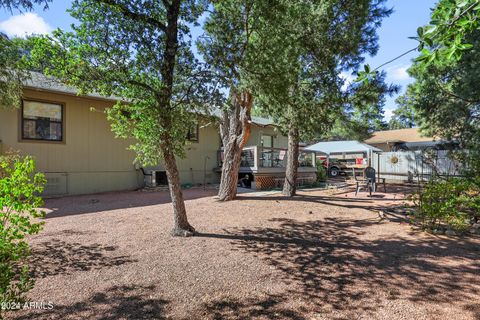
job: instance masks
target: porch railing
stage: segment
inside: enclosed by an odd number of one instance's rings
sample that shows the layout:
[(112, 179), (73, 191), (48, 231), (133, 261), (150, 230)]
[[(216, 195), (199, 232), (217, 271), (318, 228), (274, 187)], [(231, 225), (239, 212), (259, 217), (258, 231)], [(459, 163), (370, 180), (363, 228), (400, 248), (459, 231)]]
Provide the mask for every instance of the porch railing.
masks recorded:
[[(241, 155), (241, 168), (248, 168), (252, 169), (265, 168), (285, 168), (287, 163), (287, 149), (283, 148), (270, 148), (259, 146), (252, 146), (243, 148)], [(300, 167), (315, 167), (315, 152), (300, 150), (299, 159), (299, 163)], [(218, 150), (218, 166), (221, 167), (223, 163), (223, 150)]]

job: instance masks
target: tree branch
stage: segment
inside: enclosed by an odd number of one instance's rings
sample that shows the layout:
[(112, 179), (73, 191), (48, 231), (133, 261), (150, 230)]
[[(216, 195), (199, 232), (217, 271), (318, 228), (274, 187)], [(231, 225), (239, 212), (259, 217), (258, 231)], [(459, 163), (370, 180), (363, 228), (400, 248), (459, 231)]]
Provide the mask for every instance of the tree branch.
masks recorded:
[[(123, 15), (135, 21), (141, 22), (145, 22), (155, 27), (160, 29), (165, 32), (166, 30), (166, 26), (164, 23), (145, 14), (134, 12), (129, 8), (125, 5), (118, 2), (114, 0), (94, 0), (98, 3), (102, 3), (113, 7), (120, 11)], [(164, 4), (166, 1), (164, 0)]]

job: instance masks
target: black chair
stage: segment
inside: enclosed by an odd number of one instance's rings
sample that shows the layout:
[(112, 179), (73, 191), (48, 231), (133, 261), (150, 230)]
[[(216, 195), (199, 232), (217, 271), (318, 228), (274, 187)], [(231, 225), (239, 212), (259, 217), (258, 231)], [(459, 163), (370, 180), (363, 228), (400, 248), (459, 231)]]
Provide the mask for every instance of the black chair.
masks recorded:
[[(376, 171), (375, 169), (371, 167), (367, 167), (364, 171), (364, 179), (360, 180), (355, 176), (356, 184), (356, 189), (355, 196), (357, 195), (360, 190), (364, 188), (369, 191), (369, 195), (372, 196), (372, 192), (376, 192), (377, 181), (376, 175)], [(386, 188), (385, 179), (383, 178), (378, 179), (380, 180), (384, 187), (384, 192), (386, 192)]]

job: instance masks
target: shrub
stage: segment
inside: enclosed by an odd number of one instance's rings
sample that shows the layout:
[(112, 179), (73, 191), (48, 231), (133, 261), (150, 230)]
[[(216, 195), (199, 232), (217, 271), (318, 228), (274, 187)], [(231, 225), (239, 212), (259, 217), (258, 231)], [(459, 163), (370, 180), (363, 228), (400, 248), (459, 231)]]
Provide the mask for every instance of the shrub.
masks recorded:
[(326, 169), (323, 165), (323, 161), (321, 160), (317, 160), (316, 163), (316, 167), (317, 173), (316, 171), (317, 178), (317, 182), (326, 182), (327, 180), (327, 174)]
[(422, 227), (435, 230), (438, 229), (450, 228), (459, 231), (464, 231), (472, 221), (476, 221), (479, 217), (480, 209), (480, 184), (472, 179), (458, 178), (451, 178), (444, 180), (434, 178), (425, 185), (423, 189), (413, 196), (414, 203), (416, 208), (413, 215), (414, 221), (420, 224)]
[[(33, 280), (29, 274), (28, 259), (30, 252), (27, 236), (38, 233), (41, 229), (43, 222), (39, 222), (38, 218), (43, 217), (44, 213), (36, 209), (43, 204), (39, 195), (43, 190), (45, 179), (43, 175), (35, 172), (35, 163), (31, 157), (22, 158), (16, 155), (0, 156), (0, 301), (2, 307), (22, 302), (24, 294), (33, 287)], [(3, 310), (0, 310), (0, 317)]]

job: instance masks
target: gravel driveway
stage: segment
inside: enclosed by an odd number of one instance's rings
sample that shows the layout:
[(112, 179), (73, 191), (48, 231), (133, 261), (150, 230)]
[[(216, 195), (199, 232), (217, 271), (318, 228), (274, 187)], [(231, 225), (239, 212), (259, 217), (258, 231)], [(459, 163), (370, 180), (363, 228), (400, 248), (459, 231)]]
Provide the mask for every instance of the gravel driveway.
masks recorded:
[[(364, 193), (355, 198), (351, 192), (333, 191), (306, 191), (292, 199), (285, 199), (277, 194), (242, 194), (236, 202), (220, 203), (213, 198), (213, 191), (186, 190), (188, 218), (200, 235), (190, 238), (172, 238), (169, 234), (172, 220), (168, 192), (128, 192), (50, 199), (45, 203), (49, 211), (44, 232), (33, 239), (36, 285), (27, 298), (31, 301), (54, 303), (51, 310), (26, 309), (9, 316), (20, 319), (331, 319), (480, 319), (480, 241), (479, 237), (451, 238), (413, 231), (398, 211), (403, 201), (399, 189), (368, 199)], [(385, 213), (386, 219), (379, 219), (378, 209)]]

